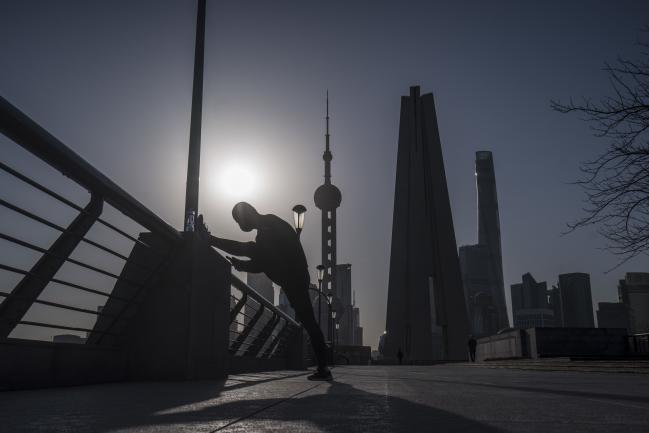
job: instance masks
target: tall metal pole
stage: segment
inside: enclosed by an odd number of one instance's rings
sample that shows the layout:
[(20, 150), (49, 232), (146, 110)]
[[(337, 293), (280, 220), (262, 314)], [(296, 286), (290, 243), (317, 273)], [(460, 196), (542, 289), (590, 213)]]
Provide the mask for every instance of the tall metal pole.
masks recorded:
[(191, 116), (189, 146), (185, 209), (184, 226), (184, 231), (194, 231), (194, 221), (198, 213), (199, 182), (201, 135), (203, 84), (204, 54), (205, 20), (206, 0), (198, 0), (198, 5), (196, 33), (193, 86)]
[(322, 288), (322, 282), (323, 281), (319, 280), (319, 287), (318, 306), (318, 325), (321, 330), (321, 308)]

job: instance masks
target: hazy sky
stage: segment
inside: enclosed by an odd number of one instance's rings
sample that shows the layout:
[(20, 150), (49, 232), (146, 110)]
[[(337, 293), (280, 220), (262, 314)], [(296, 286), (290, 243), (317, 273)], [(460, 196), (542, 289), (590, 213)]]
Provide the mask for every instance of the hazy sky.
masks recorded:
[[(352, 278), (366, 343), (374, 346), (384, 329), (400, 98), (415, 83), (435, 96), (457, 240), (459, 245), (477, 242), (474, 151), (491, 150), (494, 154), (500, 209), (504, 271), (508, 304), (509, 286), (530, 271), (537, 280), (554, 284), (560, 272), (590, 272), (594, 302), (616, 300), (616, 281), (627, 271), (648, 271), (646, 257), (639, 258), (606, 275), (617, 259), (599, 248), (604, 245), (593, 229), (562, 236), (567, 223), (580, 215), (582, 192), (568, 182), (578, 179), (578, 162), (596, 156), (608, 143), (594, 137), (579, 119), (550, 111), (549, 99), (603, 95), (609, 86), (601, 65), (619, 55), (635, 55), (634, 41), (649, 16), (648, 1), (586, 1), (492, 2), (478, 1), (257, 2), (208, 0), (200, 206), (213, 233), (247, 241), (251, 236), (238, 232), (229, 214), (233, 203), (246, 198), (261, 210), (290, 218), (292, 205), (303, 202), (308, 209), (302, 240), (312, 269), (319, 263), (320, 225), (312, 194), (323, 178), (324, 90), (330, 93), (333, 164), (333, 182), (342, 190), (343, 200), (338, 215), (338, 261), (352, 263)], [(3, 0), (0, 4), (0, 93), (176, 228), (182, 227), (192, 76), (196, 6), (194, 1), (55, 1)], [(223, 187), (223, 172), (236, 165), (255, 174), (253, 189), (245, 197), (228, 194)], [(15, 146), (2, 140), (0, 150), (5, 158), (19, 158)]]

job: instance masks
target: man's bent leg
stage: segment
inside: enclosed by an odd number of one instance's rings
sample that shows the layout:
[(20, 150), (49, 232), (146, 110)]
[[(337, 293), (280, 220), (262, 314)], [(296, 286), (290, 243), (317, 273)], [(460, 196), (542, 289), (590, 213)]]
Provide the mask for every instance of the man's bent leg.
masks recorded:
[(303, 288), (291, 288), (285, 291), (290, 303), (296, 314), (297, 319), (302, 323), (310, 338), (318, 364), (318, 369), (322, 371), (326, 370), (326, 346), (323, 334), (316, 320), (312, 306), (306, 288), (308, 285)]

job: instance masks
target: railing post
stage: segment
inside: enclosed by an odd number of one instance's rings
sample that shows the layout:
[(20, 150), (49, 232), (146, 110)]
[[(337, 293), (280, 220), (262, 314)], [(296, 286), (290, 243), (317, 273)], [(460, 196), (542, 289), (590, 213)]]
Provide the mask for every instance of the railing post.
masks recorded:
[(37, 262), (14, 289), (11, 294), (0, 306), (0, 338), (7, 338), (15, 327), (22, 319), (31, 306), (78, 245), (101, 214), (103, 206), (103, 199), (96, 194), (92, 194), (89, 203)]
[(196, 232), (183, 233), (184, 240), (180, 248), (174, 252), (169, 265), (162, 271), (156, 284), (146, 293), (129, 323), (124, 336), (124, 341), (128, 351), (129, 378), (139, 380), (163, 380), (210, 379), (222, 378), (227, 375), (229, 359), (228, 348), (230, 317), (230, 297), (231, 271), (230, 264), (214, 250)]

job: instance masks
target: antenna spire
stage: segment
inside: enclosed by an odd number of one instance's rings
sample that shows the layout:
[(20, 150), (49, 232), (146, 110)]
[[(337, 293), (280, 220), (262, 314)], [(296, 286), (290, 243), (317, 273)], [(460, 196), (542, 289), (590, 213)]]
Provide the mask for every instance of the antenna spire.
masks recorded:
[(325, 184), (331, 184), (331, 165), (332, 155), (330, 149), (330, 144), (329, 121), (330, 120), (329, 113), (329, 105), (328, 88), (326, 94), (326, 122), (325, 145), (325, 151), (323, 155), (323, 159), (325, 162)]

